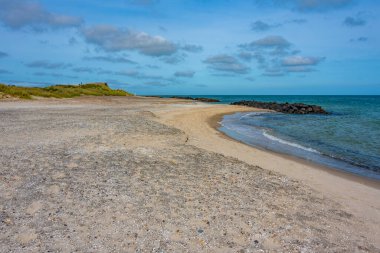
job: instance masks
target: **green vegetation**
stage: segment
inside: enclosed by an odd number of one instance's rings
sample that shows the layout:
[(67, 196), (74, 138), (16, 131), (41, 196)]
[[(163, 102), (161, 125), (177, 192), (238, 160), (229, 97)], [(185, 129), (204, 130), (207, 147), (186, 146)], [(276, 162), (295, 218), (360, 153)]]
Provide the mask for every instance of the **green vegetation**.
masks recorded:
[(10, 85), (0, 84), (0, 98), (7, 95), (24, 99), (32, 99), (33, 96), (40, 97), (68, 98), (76, 97), (81, 95), (98, 96), (132, 96), (132, 94), (127, 92), (123, 90), (114, 90), (109, 87), (106, 83), (88, 83), (90, 84), (76, 85), (56, 85), (42, 88), (38, 87), (22, 87)]

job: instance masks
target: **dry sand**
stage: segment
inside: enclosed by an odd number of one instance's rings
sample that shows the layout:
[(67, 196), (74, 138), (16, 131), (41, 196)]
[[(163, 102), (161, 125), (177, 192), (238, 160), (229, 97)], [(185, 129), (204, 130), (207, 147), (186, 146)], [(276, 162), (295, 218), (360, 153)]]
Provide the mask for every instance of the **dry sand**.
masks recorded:
[(237, 112), (252, 111), (260, 111), (260, 109), (253, 110), (245, 107), (224, 105), (217, 105), (210, 107), (192, 109), (194, 108), (166, 111), (159, 114), (162, 121), (174, 127), (181, 129), (187, 134), (189, 139), (188, 143), (207, 150), (236, 158), (249, 164), (258, 166), (262, 168), (280, 173), (290, 178), (299, 180), (316, 190), (333, 199), (338, 201), (345, 209), (359, 217), (367, 223), (368, 234), (380, 247), (380, 182), (353, 175), (321, 166), (285, 155), (281, 155), (267, 150), (261, 150), (244, 144), (231, 138), (216, 130), (220, 125), (219, 123), (224, 115)]
[(82, 97), (74, 99), (0, 102), (0, 252), (265, 252), (379, 252), (379, 192), (377, 184), (342, 176), (290, 158), (255, 149), (225, 137), (214, 128), (218, 115), (243, 110), (252, 110), (247, 108), (214, 105), (166, 99), (109, 97), (97, 98)]

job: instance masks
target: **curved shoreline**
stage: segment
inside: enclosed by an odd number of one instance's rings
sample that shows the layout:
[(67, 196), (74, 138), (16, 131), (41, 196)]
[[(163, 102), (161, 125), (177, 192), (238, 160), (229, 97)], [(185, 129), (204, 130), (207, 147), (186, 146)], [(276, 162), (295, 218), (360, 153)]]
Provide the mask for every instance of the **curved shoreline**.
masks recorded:
[[(317, 171), (322, 171), (332, 175), (346, 179), (350, 181), (364, 185), (380, 191), (380, 182), (377, 180), (365, 177), (355, 174), (338, 169), (326, 166), (310, 161), (290, 155), (280, 153), (270, 150), (249, 145), (241, 141), (235, 139), (220, 131), (219, 132), (220, 122), (225, 115), (229, 115), (240, 112), (246, 112), (269, 111), (264, 109), (221, 104), (217, 105), (207, 105), (207, 107), (200, 106), (199, 108), (190, 107), (186, 109), (182, 108), (178, 110), (170, 110), (170, 112), (165, 111), (165, 115), (159, 115), (164, 118), (175, 118), (177, 122), (179, 115), (184, 115), (183, 113), (190, 110), (190, 114), (198, 113), (201, 110), (213, 110), (214, 107), (218, 111), (222, 107), (226, 107), (220, 112), (210, 113), (204, 121), (196, 123), (205, 123), (216, 132), (218, 136), (225, 140), (231, 141), (240, 145), (242, 145), (252, 151), (258, 151), (276, 157), (294, 162), (313, 169)], [(180, 124), (169, 124), (184, 130), (184, 128), (179, 125)], [(283, 171), (276, 171), (288, 176), (294, 176), (289, 174), (282, 170)], [(169, 121), (167, 119), (163, 119), (165, 123), (174, 123)], [(257, 165), (250, 161), (249, 164)], [(196, 118), (189, 115), (191, 119)], [(295, 179), (304, 179), (298, 177)], [(191, 124), (187, 124), (187, 126), (191, 126)], [(192, 110), (196, 110), (193, 113)]]
[(295, 161), (296, 162), (304, 164), (305, 166), (309, 166), (319, 170), (322, 170), (333, 175), (337, 176), (368, 186), (375, 188), (380, 190), (380, 184), (379, 180), (368, 177), (363, 176), (336, 168), (327, 166), (311, 161), (298, 157), (274, 151), (260, 147), (255, 147), (250, 145), (246, 143), (233, 138), (218, 129), (221, 127), (220, 123), (224, 116), (233, 114), (235, 113), (231, 113), (225, 114), (221, 113), (213, 116), (209, 118), (208, 123), (209, 125), (218, 131), (227, 139), (234, 141), (252, 148), (261, 150), (261, 151), (270, 153), (276, 156), (278, 156)]
[(218, 130), (219, 122), (224, 115), (247, 111), (261, 111), (246, 107), (226, 105), (212, 105), (198, 104), (191, 107), (174, 108), (172, 107), (167, 110), (154, 112), (162, 123), (172, 126), (181, 130), (186, 134), (188, 139), (186, 143), (210, 151), (234, 158), (252, 165), (284, 175), (292, 179), (297, 180), (330, 198), (340, 203), (346, 210), (360, 218), (368, 227), (367, 235), (380, 245), (378, 239), (380, 235), (380, 202), (378, 196), (380, 196), (380, 182), (372, 180), (345, 172), (321, 166), (303, 159), (256, 148), (236, 140), (226, 135)]
[(131, 97), (82, 97), (62, 100), (50, 99), (1, 103), (0, 112), (4, 119), (2, 123), (1, 161), (3, 168), (0, 184), (4, 193), (0, 195), (3, 206), (2, 213), (4, 234), (0, 239), (6, 251), (37, 250), (41, 251), (69, 249), (87, 251), (90, 245), (100, 245), (104, 251), (123, 250), (127, 242), (131, 249), (150, 251), (157, 248), (157, 241), (164, 241), (164, 250), (200, 252), (217, 250), (236, 251), (241, 249), (271, 251), (299, 252), (303, 250), (316, 251), (359, 251), (378, 252), (380, 248), (380, 190), (269, 152), (253, 148), (224, 136), (217, 129), (218, 118), (225, 114), (253, 110), (237, 106), (217, 105), (177, 100)]

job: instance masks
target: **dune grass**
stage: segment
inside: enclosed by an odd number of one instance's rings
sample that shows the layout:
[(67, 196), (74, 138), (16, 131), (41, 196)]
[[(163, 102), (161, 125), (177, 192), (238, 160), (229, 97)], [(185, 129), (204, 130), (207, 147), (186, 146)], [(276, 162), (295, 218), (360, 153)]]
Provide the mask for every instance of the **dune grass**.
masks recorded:
[(6, 94), (15, 97), (25, 99), (31, 99), (34, 97), (43, 97), (66, 98), (70, 98), (79, 96), (83, 95), (96, 96), (132, 96), (132, 94), (120, 89), (114, 90), (109, 87), (106, 83), (87, 83), (89, 84), (77, 85), (55, 85), (43, 88), (39, 87), (23, 87), (10, 85), (0, 84), (0, 93)]

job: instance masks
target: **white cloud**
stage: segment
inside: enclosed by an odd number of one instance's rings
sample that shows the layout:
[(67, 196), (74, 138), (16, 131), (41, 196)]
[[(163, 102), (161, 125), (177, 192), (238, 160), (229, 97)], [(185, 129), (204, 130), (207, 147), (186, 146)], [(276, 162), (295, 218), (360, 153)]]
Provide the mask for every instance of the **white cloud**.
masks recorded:
[(243, 52), (245, 51), (241, 52), (238, 55), (238, 57), (245, 61), (249, 61), (248, 62), (252, 60), (255, 57), (254, 54), (253, 54), (249, 52)]
[(158, 80), (170, 82), (174, 80), (172, 78), (168, 78), (158, 75), (154, 75), (138, 72), (140, 71), (132, 70), (125, 70), (121, 71), (118, 71), (113, 74), (124, 76), (125, 76), (137, 79), (143, 79), (154, 80)]
[(43, 30), (47, 28), (51, 28), (76, 27), (80, 26), (83, 22), (82, 18), (73, 16), (63, 15), (55, 13), (50, 12), (44, 9), (42, 5), (34, 1), (10, 0), (0, 0), (0, 20), (4, 25), (9, 27), (13, 29), (19, 29), (25, 27), (30, 27), (35, 30)]
[(294, 56), (290, 56), (283, 59), (282, 64), (284, 66), (300, 66), (315, 65), (319, 63), (326, 58), (320, 57), (312, 57)]
[(184, 61), (186, 56), (185, 54), (175, 54), (175, 55), (160, 57), (160, 60), (168, 64), (172, 64), (173, 65), (178, 64)]
[(60, 62), (51, 62), (43, 60), (38, 60), (40, 61), (35, 61), (27, 64), (25, 65), (31, 68), (35, 68), (52, 69), (64, 69), (71, 66), (71, 64), (68, 64)]
[(243, 64), (239, 62), (236, 58), (228, 55), (223, 54), (219, 54), (208, 58), (203, 62), (207, 64), (208, 64), (209, 67), (215, 70), (227, 72), (230, 72), (238, 74), (244, 74), (248, 72), (249, 68)]
[(96, 71), (98, 69), (87, 67), (78, 67), (71, 69), (75, 72), (80, 73), (92, 73)]
[(123, 57), (104, 56), (93, 56), (91, 57), (87, 56), (83, 58), (84, 60), (93, 61), (102, 61), (114, 63), (122, 63), (135, 64), (137, 63), (127, 58)]
[(77, 76), (67, 75), (60, 73), (55, 73), (39, 72), (35, 72), (34, 75), (37, 76), (50, 76), (58, 78), (68, 78), (75, 79), (79, 77)]
[(290, 8), (294, 10), (301, 11), (326, 11), (341, 8), (353, 2), (355, 0), (268, 0), (264, 1), (260, 0), (256, 0), (256, 3), (260, 4), (273, 5), (280, 7)]
[(258, 69), (263, 70), (263, 75), (268, 76), (282, 76), (292, 72), (310, 72), (315, 70), (311, 67), (318, 64), (326, 58), (322, 57), (308, 57), (296, 55), (301, 51), (295, 50), (293, 45), (283, 37), (279, 36), (266, 36), (266, 37), (238, 46), (246, 51), (239, 52), (238, 56), (242, 59), (248, 61), (254, 59), (256, 60)]
[(260, 20), (258, 20), (251, 24), (251, 30), (260, 32), (267, 31), (274, 28), (281, 26), (281, 24), (271, 24), (264, 22)]
[(344, 6), (354, 1), (350, 0), (292, 0), (289, 2), (294, 2), (299, 9), (304, 10), (323, 10), (328, 9), (339, 8)]
[(199, 45), (185, 44), (187, 45), (182, 46), (181, 49), (185, 51), (193, 53), (197, 53), (203, 51), (203, 47)]
[(358, 17), (346, 17), (344, 21), (343, 22), (344, 25), (351, 27), (362, 26), (366, 25), (366, 20), (362, 19), (364, 18)]
[(125, 50), (136, 51), (142, 54), (152, 56), (164, 56), (175, 54), (178, 50), (177, 45), (160, 36), (152, 36), (148, 34), (143, 32), (139, 32), (131, 31), (127, 29), (120, 29), (110, 25), (99, 25), (84, 29), (83, 28), (82, 33), (86, 41), (96, 45), (107, 51), (121, 51)]
[(281, 36), (266, 36), (266, 37), (250, 42), (252, 43), (244, 44), (240, 45), (240, 47), (245, 49), (248, 50), (252, 50), (269, 48), (278, 49), (284, 49), (289, 48), (291, 44), (285, 39)]
[(313, 69), (305, 66), (289, 66), (284, 69), (288, 72), (310, 72), (314, 71)]

